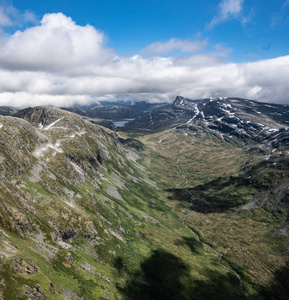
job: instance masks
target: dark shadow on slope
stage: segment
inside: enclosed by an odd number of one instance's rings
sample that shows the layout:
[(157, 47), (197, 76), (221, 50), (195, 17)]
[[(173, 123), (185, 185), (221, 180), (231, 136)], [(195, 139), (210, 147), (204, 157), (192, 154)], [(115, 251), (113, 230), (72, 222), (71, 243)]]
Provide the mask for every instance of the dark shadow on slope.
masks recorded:
[(214, 270), (203, 269), (198, 271), (196, 278), (192, 278), (190, 271), (191, 267), (178, 257), (164, 250), (161, 249), (153, 251), (151, 256), (141, 264), (140, 270), (134, 273), (123, 288), (118, 286), (119, 291), (123, 294), (124, 299), (139, 300), (179, 300), (183, 299), (192, 300), (209, 299), (213, 300), (226, 299), (245, 299), (239, 288), (239, 280), (231, 272), (224, 275)]
[(122, 272), (126, 270), (124, 261), (122, 257), (119, 256), (115, 258), (113, 262), (113, 267), (117, 269), (119, 274), (120, 274), (124, 273)]
[(271, 286), (262, 288), (259, 294), (256, 298), (258, 299), (273, 300), (284, 300), (289, 299), (289, 263), (288, 261), (287, 265), (279, 269), (274, 273), (275, 277), (271, 285)]
[(198, 241), (194, 238), (190, 237), (182, 237), (182, 239), (176, 241), (175, 244), (175, 245), (180, 246), (188, 246), (193, 254), (202, 254), (204, 249), (203, 244)]
[[(221, 213), (238, 207), (245, 204), (242, 200), (242, 198), (235, 195), (230, 195), (226, 196), (220, 195), (212, 196), (211, 192), (213, 188), (222, 190), (225, 186), (222, 186), (222, 179), (214, 180), (214, 181), (204, 185), (196, 187), (192, 189), (172, 189), (166, 190), (172, 194), (171, 200), (177, 200), (188, 206), (192, 201), (193, 205), (188, 207), (196, 212), (205, 213)], [(188, 191), (193, 195), (192, 199)]]
[(189, 273), (190, 268), (184, 262), (174, 255), (164, 250), (155, 250), (149, 258), (141, 264), (141, 268), (126, 285), (121, 291), (124, 295), (128, 297), (127, 299), (156, 299), (160, 300), (165, 299), (182, 299), (186, 290), (186, 286), (185, 281), (190, 278)]
[[(279, 208), (279, 203), (284, 200), (278, 198), (274, 195), (274, 191), (289, 174), (289, 159), (282, 158), (279, 160), (265, 160), (253, 166), (244, 166), (242, 175), (235, 177), (221, 177), (193, 188), (181, 189), (172, 189), (166, 190), (172, 193), (171, 199), (177, 200), (187, 205), (190, 203), (191, 196), (189, 192), (193, 195), (193, 205), (191, 209), (197, 212), (206, 213), (219, 213), (231, 210), (241, 206), (256, 198), (260, 194), (264, 200), (266, 194), (272, 205)], [(281, 189), (277, 192), (280, 193)]]

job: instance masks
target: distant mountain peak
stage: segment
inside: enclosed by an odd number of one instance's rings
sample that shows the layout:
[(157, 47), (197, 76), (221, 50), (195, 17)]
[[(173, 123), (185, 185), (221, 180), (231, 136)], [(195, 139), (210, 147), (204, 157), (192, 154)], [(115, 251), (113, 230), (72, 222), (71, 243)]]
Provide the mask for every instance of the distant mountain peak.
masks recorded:
[(192, 125), (197, 126), (201, 132), (205, 129), (206, 132), (217, 133), (222, 137), (233, 138), (245, 141), (253, 141), (257, 142), (264, 141), (270, 141), (276, 144), (286, 141), (289, 134), (288, 128), (289, 124), (289, 109), (287, 105), (263, 103), (252, 100), (235, 97), (218, 97), (192, 100), (178, 95), (170, 108), (157, 110), (149, 113), (128, 123), (127, 126), (137, 128), (154, 131), (172, 127), (185, 128), (189, 129)]

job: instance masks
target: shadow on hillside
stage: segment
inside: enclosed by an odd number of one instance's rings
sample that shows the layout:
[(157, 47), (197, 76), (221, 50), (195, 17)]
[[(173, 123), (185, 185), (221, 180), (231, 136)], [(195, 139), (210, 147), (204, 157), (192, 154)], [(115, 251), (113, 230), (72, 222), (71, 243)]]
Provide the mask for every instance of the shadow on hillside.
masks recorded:
[(152, 252), (151, 256), (142, 263), (140, 269), (131, 276), (124, 287), (117, 287), (124, 297), (123, 299), (142, 300), (173, 300), (188, 299), (192, 300), (197, 299), (224, 299), (245, 299), (239, 288), (239, 280), (232, 274), (228, 273), (224, 275), (215, 270), (209, 269), (204, 269), (196, 272), (196, 278), (192, 278), (191, 273), (191, 267), (178, 257), (164, 250), (160, 249)]
[[(246, 183), (241, 182), (243, 178), (240, 178), (240, 182), (236, 184), (231, 181), (230, 179), (224, 182), (225, 178), (220, 178), (211, 182), (191, 188), (185, 189), (171, 189), (165, 190), (173, 195), (168, 199), (172, 200), (176, 200), (186, 205), (193, 203), (189, 208), (197, 212), (204, 213), (221, 213), (226, 211), (231, 210), (245, 204), (242, 200), (242, 198), (236, 195), (235, 191)], [(219, 195), (213, 196), (212, 194), (217, 191), (228, 188), (230, 186), (232, 194), (223, 195)], [(193, 195), (193, 199), (188, 192), (188, 191)]]
[(289, 175), (289, 159), (283, 159), (277, 160), (265, 160), (253, 166), (245, 165), (243, 168), (243, 175), (235, 177), (220, 177), (207, 183), (196, 186), (194, 188), (182, 189), (171, 189), (165, 190), (173, 194), (169, 199), (173, 200), (177, 200), (184, 203), (190, 203), (191, 196), (188, 191), (193, 195), (193, 203), (192, 210), (203, 213), (221, 213), (241, 206), (247, 203), (248, 199), (253, 199), (256, 194), (263, 193), (270, 193)]
[(289, 298), (289, 263), (287, 263), (287, 266), (285, 266), (279, 269), (274, 273), (275, 277), (273, 281), (269, 287), (265, 287), (261, 288), (259, 295), (256, 297), (257, 299), (274, 300), (284, 300)]
[(253, 184), (252, 180), (247, 177), (249, 176), (241, 176), (237, 177), (220, 177), (216, 179), (205, 184), (199, 185), (193, 188), (181, 189), (171, 189), (165, 190), (173, 194), (169, 199), (173, 200), (177, 200), (184, 203), (190, 203), (191, 199), (189, 192), (193, 195), (192, 201), (193, 205), (191, 209), (197, 212), (204, 213), (221, 213), (238, 207), (245, 204), (243, 199), (238, 192), (243, 189), (247, 189), (249, 195), (249, 191), (248, 187)]
[(181, 237), (183, 238), (176, 241), (175, 240), (175, 245), (180, 246), (184, 245), (189, 247), (193, 255), (194, 254), (199, 254), (203, 253), (204, 248), (202, 243), (200, 243), (197, 239), (190, 237)]

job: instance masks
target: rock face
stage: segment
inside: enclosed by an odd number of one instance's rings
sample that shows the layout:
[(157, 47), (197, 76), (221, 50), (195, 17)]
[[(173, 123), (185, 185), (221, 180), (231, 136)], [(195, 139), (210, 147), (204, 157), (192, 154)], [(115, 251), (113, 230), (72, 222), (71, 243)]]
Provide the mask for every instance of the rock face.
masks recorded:
[(174, 104), (179, 108), (184, 107), (183, 110), (191, 109), (197, 112), (187, 122), (188, 127), (195, 125), (213, 132), (217, 132), (225, 138), (236, 138), (245, 142), (270, 143), (276, 146), (287, 143), (289, 118), (289, 107), (286, 105), (271, 105), (245, 99), (233, 98), (217, 98), (215, 99), (205, 99), (198, 102), (194, 101), (191, 102), (178, 99)]
[(127, 127), (150, 130), (161, 130), (167, 127), (180, 126), (186, 126), (196, 130), (204, 131), (208, 130), (216, 132), (227, 137), (234, 136), (243, 140), (253, 140), (261, 142), (268, 139), (275, 142), (277, 140), (281, 143), (287, 143), (289, 119), (289, 108), (287, 105), (267, 104), (245, 99), (235, 98), (212, 98), (197, 100), (192, 100), (178, 96), (169, 109), (156, 110), (134, 120), (126, 124)]

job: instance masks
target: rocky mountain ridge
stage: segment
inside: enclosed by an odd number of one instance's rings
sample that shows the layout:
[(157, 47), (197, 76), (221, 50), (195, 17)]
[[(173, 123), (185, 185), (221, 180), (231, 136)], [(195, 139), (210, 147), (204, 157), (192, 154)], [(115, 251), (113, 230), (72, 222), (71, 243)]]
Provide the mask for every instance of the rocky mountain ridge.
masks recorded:
[(126, 126), (132, 128), (150, 130), (162, 130), (166, 127), (181, 126), (189, 128), (193, 130), (217, 132), (224, 137), (236, 137), (245, 141), (249, 140), (261, 141), (270, 140), (275, 143), (278, 139), (280, 143), (287, 143), (288, 136), (289, 114), (289, 106), (276, 104), (268, 104), (246, 99), (236, 98), (210, 98), (198, 100), (192, 100), (178, 96), (169, 109), (156, 110), (127, 123)]

